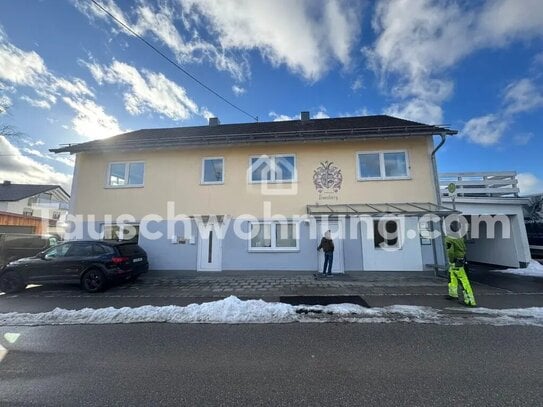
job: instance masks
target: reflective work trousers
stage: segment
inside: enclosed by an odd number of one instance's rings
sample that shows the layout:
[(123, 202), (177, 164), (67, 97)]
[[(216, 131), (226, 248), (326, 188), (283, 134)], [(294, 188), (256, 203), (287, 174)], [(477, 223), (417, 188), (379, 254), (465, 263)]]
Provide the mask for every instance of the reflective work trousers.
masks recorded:
[(465, 305), (475, 306), (476, 304), (472, 288), (466, 273), (464, 267), (455, 267), (454, 265), (450, 265), (449, 269), (450, 281), (448, 285), (449, 296), (453, 298), (458, 298), (458, 281), (460, 281), (463, 291), (463, 297)]

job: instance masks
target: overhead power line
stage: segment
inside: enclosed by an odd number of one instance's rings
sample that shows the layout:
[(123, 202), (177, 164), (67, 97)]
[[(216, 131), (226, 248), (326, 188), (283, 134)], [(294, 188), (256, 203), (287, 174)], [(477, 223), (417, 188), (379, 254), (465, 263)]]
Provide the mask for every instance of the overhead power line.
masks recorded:
[(113, 15), (110, 11), (95, 0), (90, 0), (93, 4), (105, 13), (133, 35), (143, 42), (158, 54), (194, 81), (204, 88), (229, 105), (245, 115), (258, 122), (258, 116), (254, 116), (245, 110), (231, 102), (216, 91), (204, 83), (173, 60), (136, 32), (126, 24)]

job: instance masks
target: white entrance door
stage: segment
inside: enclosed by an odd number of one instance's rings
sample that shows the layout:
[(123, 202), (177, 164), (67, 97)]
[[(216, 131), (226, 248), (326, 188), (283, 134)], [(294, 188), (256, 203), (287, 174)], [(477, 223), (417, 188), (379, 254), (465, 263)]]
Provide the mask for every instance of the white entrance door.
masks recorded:
[[(343, 241), (342, 237), (343, 235), (343, 226), (342, 222), (337, 221), (319, 222), (319, 230), (318, 243), (329, 229), (331, 232), (331, 236), (333, 240), (335, 248), (334, 253), (333, 260), (332, 273), (337, 274), (344, 273), (344, 264)], [(319, 268), (318, 272), (322, 272), (324, 264), (324, 254), (322, 250), (319, 253)]]
[(222, 271), (222, 233), (216, 233), (220, 232), (221, 224), (209, 223), (204, 227), (199, 227), (198, 250), (198, 264), (197, 271)]

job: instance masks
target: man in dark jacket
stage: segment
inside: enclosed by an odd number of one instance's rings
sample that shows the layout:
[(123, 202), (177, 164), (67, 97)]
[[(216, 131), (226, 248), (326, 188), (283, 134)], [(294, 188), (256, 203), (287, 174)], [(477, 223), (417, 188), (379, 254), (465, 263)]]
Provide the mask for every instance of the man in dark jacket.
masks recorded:
[(324, 260), (323, 275), (327, 275), (332, 276), (333, 255), (334, 249), (334, 245), (333, 241), (331, 237), (331, 232), (329, 229), (325, 234), (321, 240), (320, 244), (317, 249), (319, 251), (322, 249), (324, 253)]

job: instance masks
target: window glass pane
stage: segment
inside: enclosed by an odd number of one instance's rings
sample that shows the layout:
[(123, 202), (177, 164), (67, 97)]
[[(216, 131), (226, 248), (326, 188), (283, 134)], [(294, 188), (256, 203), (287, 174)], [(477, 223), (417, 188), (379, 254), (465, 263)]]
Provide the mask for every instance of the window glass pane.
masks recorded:
[(381, 247), (399, 247), (399, 241), (398, 237), (399, 231), (399, 225), (397, 221), (393, 220), (387, 220), (383, 225), (383, 221), (374, 220), (374, 245), (376, 248)]
[(276, 226), (276, 246), (283, 248), (296, 248), (297, 244), (296, 235), (296, 229), (295, 224), (291, 223), (277, 223)]
[(295, 167), (295, 160), (294, 156), (282, 156), (275, 158), (275, 162), (276, 180), (281, 181), (279, 180), (286, 181), (290, 181), (294, 179)]
[(74, 244), (71, 249), (67, 252), (67, 257), (92, 257), (93, 255), (93, 245), (90, 243), (86, 244)]
[(139, 225), (127, 225), (123, 226), (122, 240), (125, 241), (131, 241), (138, 242), (139, 236)]
[(115, 225), (103, 225), (103, 239), (106, 240), (119, 240), (120, 230), (119, 226)]
[(223, 159), (204, 159), (204, 171), (203, 182), (223, 182)]
[(251, 181), (271, 181), (271, 173), (270, 158), (264, 157), (256, 157), (251, 159)]
[(118, 225), (103, 225), (103, 240), (126, 241), (133, 241), (137, 242), (139, 237), (139, 225), (123, 225), (122, 227)]
[(381, 177), (380, 168), (380, 164), (379, 153), (372, 153), (366, 154), (359, 154), (359, 162), (360, 178), (376, 178)]
[(271, 224), (255, 223), (251, 223), (251, 248), (271, 248)]
[(65, 256), (68, 251), (72, 245), (73, 244), (62, 244), (57, 246), (56, 246), (49, 250), (45, 253), (45, 258), (49, 259), (61, 257)]
[(105, 246), (98, 244), (93, 244), (92, 247), (92, 253), (97, 256), (99, 255), (103, 255), (107, 253), (108, 253), (105, 248)]
[(387, 177), (396, 177), (407, 176), (406, 156), (404, 152), (397, 152), (393, 153), (384, 153), (385, 175)]
[(129, 166), (129, 175), (128, 184), (131, 185), (143, 185), (144, 175), (144, 163), (130, 163)]
[(118, 164), (111, 164), (110, 166), (110, 170), (109, 185), (115, 186), (124, 185), (126, 184), (125, 173), (125, 165), (124, 163), (120, 163)]

